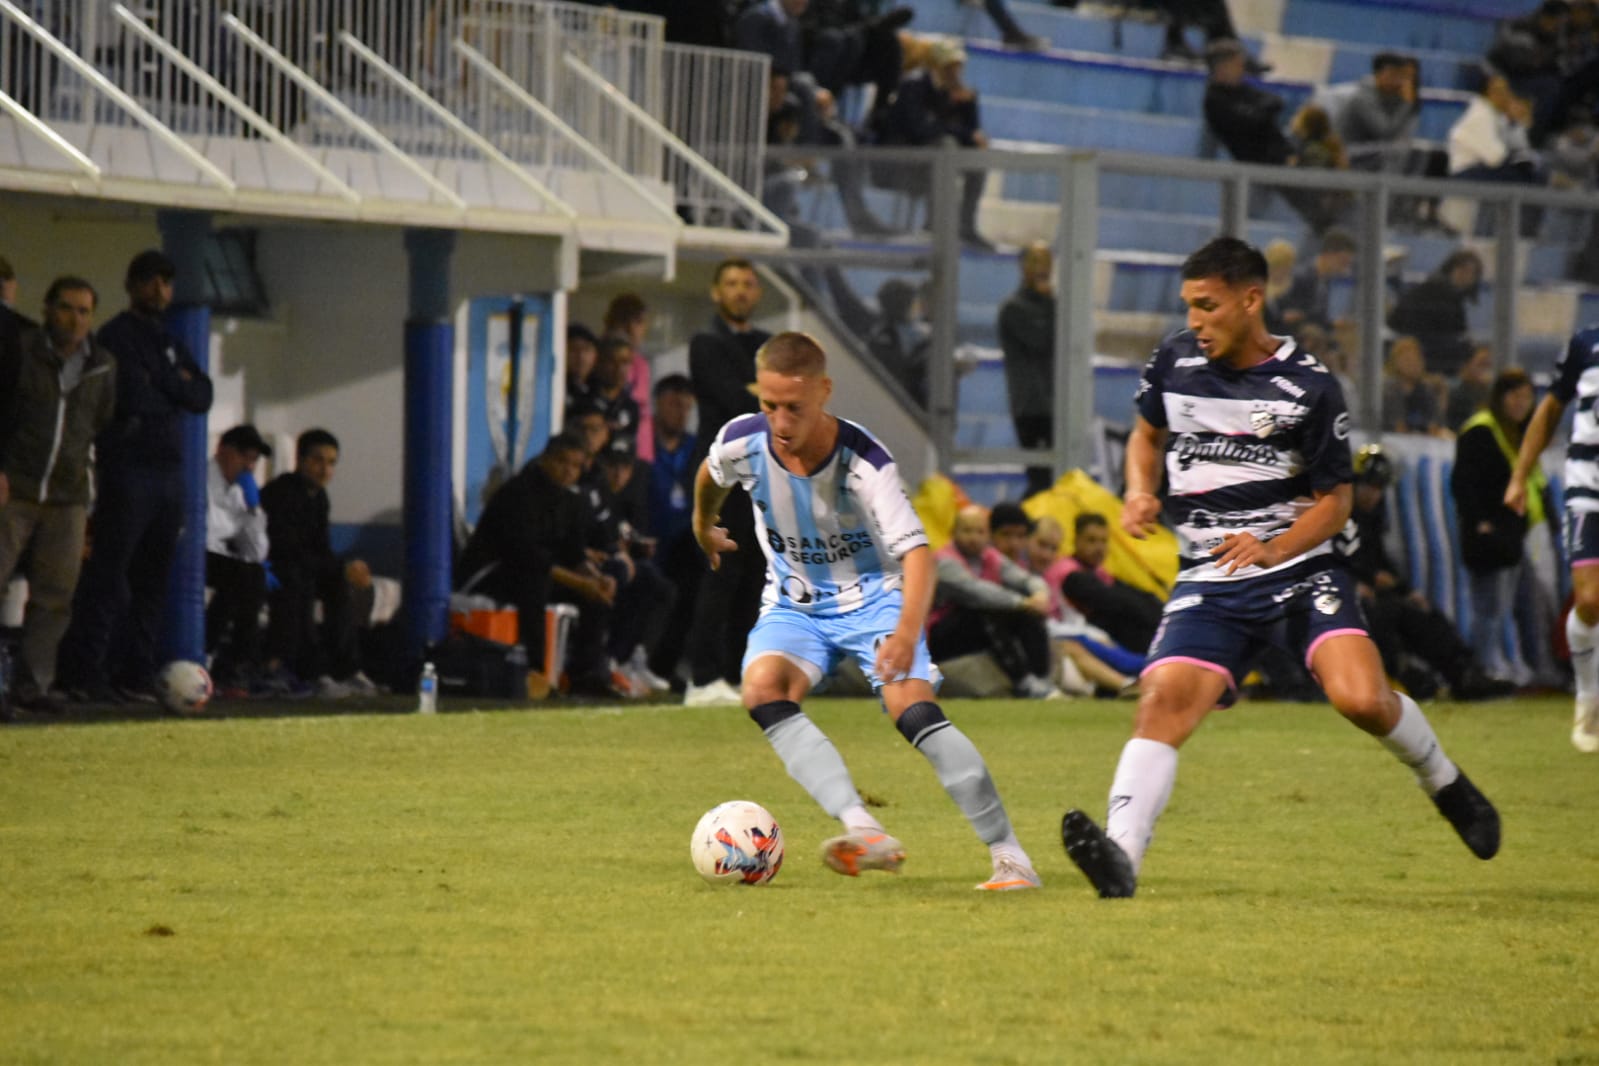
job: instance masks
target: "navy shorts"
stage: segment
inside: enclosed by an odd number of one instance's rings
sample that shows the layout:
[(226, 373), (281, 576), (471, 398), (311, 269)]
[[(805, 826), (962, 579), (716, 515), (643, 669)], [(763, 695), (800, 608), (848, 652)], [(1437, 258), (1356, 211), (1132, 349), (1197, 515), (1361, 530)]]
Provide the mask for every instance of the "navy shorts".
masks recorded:
[(1167, 662), (1184, 662), (1220, 673), (1229, 683), (1221, 704), (1231, 704), (1238, 684), (1265, 643), (1302, 657), (1307, 667), (1318, 644), (1333, 636), (1349, 634), (1369, 635), (1352, 576), (1341, 567), (1318, 558), (1279, 574), (1231, 582), (1178, 582), (1167, 605), (1148, 654), (1144, 674)]
[(1575, 511), (1567, 508), (1564, 513), (1563, 530), (1565, 552), (1571, 568), (1599, 565), (1599, 512), (1585, 511)]

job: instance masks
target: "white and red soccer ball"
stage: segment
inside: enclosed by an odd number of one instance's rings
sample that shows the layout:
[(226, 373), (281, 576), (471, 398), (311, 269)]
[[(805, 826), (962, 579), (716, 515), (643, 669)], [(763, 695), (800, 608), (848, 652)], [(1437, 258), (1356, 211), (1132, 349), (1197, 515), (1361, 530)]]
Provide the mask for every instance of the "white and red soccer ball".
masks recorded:
[(202, 713), (212, 697), (213, 687), (212, 679), (203, 665), (192, 661), (176, 660), (166, 664), (160, 671), (156, 680), (156, 692), (162, 706), (172, 713), (188, 716), (198, 715)]
[(691, 840), (691, 856), (696, 869), (708, 883), (759, 885), (770, 882), (777, 874), (783, 862), (784, 846), (782, 831), (771, 814), (760, 805), (749, 801), (738, 800), (722, 803), (707, 812), (696, 825)]

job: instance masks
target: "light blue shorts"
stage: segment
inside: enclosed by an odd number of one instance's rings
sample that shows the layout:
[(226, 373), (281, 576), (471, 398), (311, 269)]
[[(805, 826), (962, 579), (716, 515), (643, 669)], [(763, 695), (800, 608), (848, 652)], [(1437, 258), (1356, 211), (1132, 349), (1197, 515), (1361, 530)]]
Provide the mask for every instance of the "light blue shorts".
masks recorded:
[[(813, 687), (832, 673), (845, 654), (853, 657), (876, 691), (883, 683), (874, 672), (878, 644), (895, 630), (899, 620), (902, 598), (897, 590), (880, 595), (876, 601), (839, 616), (817, 617), (775, 605), (765, 610), (749, 633), (743, 663), (744, 670), (758, 657), (779, 654), (803, 670)], [(918, 639), (911, 668), (903, 677), (888, 680), (921, 679), (938, 687), (942, 678), (930, 659), (924, 634)]]

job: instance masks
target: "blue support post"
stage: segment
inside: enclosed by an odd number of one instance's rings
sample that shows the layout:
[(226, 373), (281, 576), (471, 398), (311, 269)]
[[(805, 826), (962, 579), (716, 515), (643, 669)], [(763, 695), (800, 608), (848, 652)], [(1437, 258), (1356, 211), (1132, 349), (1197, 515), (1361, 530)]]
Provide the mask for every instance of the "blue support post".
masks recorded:
[(454, 335), (449, 309), (450, 260), (455, 234), (449, 230), (410, 230), (404, 235), (409, 265), (409, 312), (405, 327), (405, 395), (403, 512), (405, 555), (403, 579), (407, 645), (415, 656), (445, 635), (451, 586), (452, 495), (451, 476)]
[[(205, 415), (183, 415), (183, 525), (169, 574), (167, 606), (162, 650), (164, 661), (181, 659), (205, 663), (205, 551), (207, 504), (208, 421)], [(210, 215), (200, 212), (162, 211), (157, 218), (164, 252), (176, 266), (173, 301), (166, 314), (167, 327), (189, 350), (201, 369), (209, 373), (211, 310), (205, 302), (205, 245), (210, 233)]]

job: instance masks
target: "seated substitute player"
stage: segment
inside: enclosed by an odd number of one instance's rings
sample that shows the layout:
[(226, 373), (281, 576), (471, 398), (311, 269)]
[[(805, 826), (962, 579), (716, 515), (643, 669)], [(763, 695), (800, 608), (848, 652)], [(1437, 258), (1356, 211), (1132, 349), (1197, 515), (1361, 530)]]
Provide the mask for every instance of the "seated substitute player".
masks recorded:
[(1331, 540), (1349, 521), (1352, 494), (1348, 415), (1337, 383), (1316, 357), (1266, 329), (1263, 313), (1267, 265), (1259, 250), (1235, 238), (1220, 237), (1191, 254), (1180, 271), (1188, 328), (1166, 338), (1146, 365), (1136, 399), (1138, 417), (1127, 446), (1123, 527), (1137, 538), (1149, 534), (1161, 511), (1162, 460), (1168, 482), (1165, 508), (1181, 539), (1181, 572), (1148, 655), (1133, 737), (1123, 749), (1110, 792), (1105, 830), (1078, 810), (1067, 811), (1061, 828), (1066, 851), (1103, 897), (1132, 897), (1141, 863), (1176, 776), (1178, 749), (1213, 707), (1229, 704), (1254, 655), (1267, 643), (1303, 656), (1336, 709), (1414, 771), (1418, 781), (1474, 854), (1488, 860), (1499, 850), (1500, 824), (1495, 808), (1447, 756), (1416, 702), (1389, 689), (1378, 653), (1366, 631), (1352, 577), (1339, 565)]
[(1599, 422), (1592, 416), (1595, 393), (1599, 391), (1599, 328), (1598, 324), (1575, 333), (1555, 371), (1554, 380), (1529, 421), (1504, 497), (1505, 504), (1520, 514), (1527, 513), (1528, 477), (1561, 423), (1567, 405), (1577, 399), (1579, 415), (1574, 419), (1564, 467), (1564, 542), (1569, 563), (1574, 603), (1565, 623), (1575, 682), (1575, 704), (1571, 742), (1582, 753), (1599, 753), (1599, 625)]
[(742, 700), (793, 777), (847, 832), (824, 843), (824, 863), (849, 877), (871, 868), (896, 872), (906, 856), (902, 847), (867, 810), (836, 747), (801, 710), (800, 701), (848, 653), (873, 682), (891, 721), (932, 765), (941, 783), (992, 852), (993, 876), (977, 888), (994, 891), (1036, 888), (1042, 883), (1016, 837), (984, 760), (969, 739), (947, 719), (935, 700), (934, 671), (922, 634), (933, 594), (933, 561), (925, 533), (904, 491), (891, 456), (865, 429), (826, 412), (831, 390), (824, 352), (810, 336), (792, 331), (770, 338), (756, 354), (756, 382), (760, 413), (736, 417), (721, 428), (696, 476), (693, 530), (714, 571), (724, 553), (740, 548), (715, 521), (735, 483), (748, 490), (767, 571), (761, 614), (748, 637), (742, 668)]

